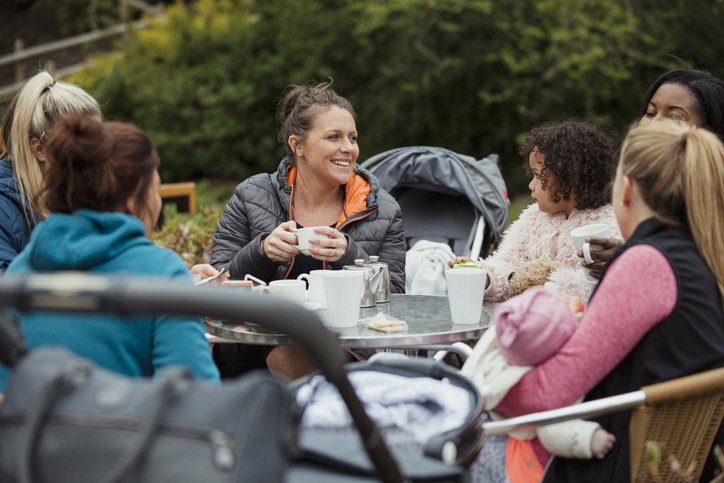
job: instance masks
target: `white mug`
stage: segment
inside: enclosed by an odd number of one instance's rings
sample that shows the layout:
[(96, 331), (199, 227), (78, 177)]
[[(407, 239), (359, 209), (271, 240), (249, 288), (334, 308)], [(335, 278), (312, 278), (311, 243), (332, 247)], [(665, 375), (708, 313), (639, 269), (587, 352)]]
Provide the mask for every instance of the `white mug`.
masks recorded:
[(306, 280), (308, 283), (308, 287), (306, 297), (307, 302), (318, 303), (321, 309), (326, 309), (327, 305), (322, 275), (325, 270), (313, 270), (306, 274), (302, 274), (297, 277), (297, 280)]
[(313, 237), (320, 238), (329, 238), (329, 236), (325, 234), (321, 234), (314, 232), (315, 228), (321, 228), (319, 227), (307, 227), (298, 229), (297, 234), (297, 244), (293, 246), (301, 251), (305, 255), (309, 256), (311, 253), (309, 250), (310, 244), (308, 239)]
[[(578, 259), (582, 261), (584, 260), (588, 263), (593, 263), (593, 259), (591, 255), (592, 251), (602, 250), (603, 247), (584, 242), (587, 237), (610, 238), (610, 227), (605, 224), (593, 224), (577, 228), (571, 231), (570, 233), (572, 237), (574, 246), (576, 252), (583, 251), (584, 257)], [(596, 280), (594, 277), (590, 276), (590, 269), (584, 268), (587, 280)]]
[(484, 269), (470, 268), (459, 268), (457, 269), (447, 269), (445, 272), (447, 283), (448, 296), (453, 324), (466, 325), (479, 325), (481, 321), (483, 302), (487, 273)]
[(363, 271), (347, 270), (323, 270), (322, 277), (326, 296), (328, 324), (332, 328), (341, 328), (356, 327), (359, 318), (361, 301), (364, 292), (364, 275)]
[(263, 292), (268, 292), (272, 295), (283, 298), (303, 306), (305, 305), (306, 285), (303, 280), (277, 280), (270, 282), (268, 286), (261, 287)]

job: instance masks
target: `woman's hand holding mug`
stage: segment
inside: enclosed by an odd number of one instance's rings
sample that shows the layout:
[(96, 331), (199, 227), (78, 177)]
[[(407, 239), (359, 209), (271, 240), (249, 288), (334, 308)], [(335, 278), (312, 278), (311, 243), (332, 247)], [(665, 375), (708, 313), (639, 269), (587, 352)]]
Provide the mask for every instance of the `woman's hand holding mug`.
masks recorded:
[(281, 224), (276, 228), (272, 232), (262, 243), (262, 253), (270, 260), (278, 263), (282, 263), (302, 252), (293, 246), (297, 241), (296, 233), (297, 229), (296, 222), (292, 220)]
[(329, 238), (323, 237), (309, 237), (310, 244), (308, 249), (312, 257), (319, 260), (331, 262), (337, 261), (345, 254), (348, 247), (348, 243), (344, 234), (333, 228), (325, 226), (314, 227), (314, 232), (321, 235), (325, 235)]

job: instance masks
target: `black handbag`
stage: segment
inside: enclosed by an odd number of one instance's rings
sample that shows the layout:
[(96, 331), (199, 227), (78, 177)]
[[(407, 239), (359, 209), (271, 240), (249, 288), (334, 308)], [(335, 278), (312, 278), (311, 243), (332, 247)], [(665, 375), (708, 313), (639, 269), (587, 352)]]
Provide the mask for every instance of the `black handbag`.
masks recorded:
[(6, 398), (0, 406), (0, 479), (3, 483), (82, 482), (267, 482), (282, 481), (294, 449), (296, 422), (292, 396), (285, 386), (264, 373), (251, 374), (222, 386), (213, 386), (194, 381), (186, 371), (179, 368), (166, 369), (155, 379), (129, 378), (104, 369), (62, 348), (40, 348), (20, 360), (6, 389)]

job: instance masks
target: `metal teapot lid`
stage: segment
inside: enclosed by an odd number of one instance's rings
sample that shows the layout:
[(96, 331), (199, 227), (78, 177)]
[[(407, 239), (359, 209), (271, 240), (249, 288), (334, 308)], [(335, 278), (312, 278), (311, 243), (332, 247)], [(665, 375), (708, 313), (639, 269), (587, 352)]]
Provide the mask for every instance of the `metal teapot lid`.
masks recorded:
[(370, 255), (369, 258), (370, 260), (369, 265), (380, 266), (386, 266), (388, 265), (384, 262), (380, 262), (379, 260), (379, 256), (375, 255)]
[(364, 259), (355, 259), (355, 265), (347, 265), (343, 267), (343, 269), (350, 270), (370, 270), (373, 268), (366, 264)]

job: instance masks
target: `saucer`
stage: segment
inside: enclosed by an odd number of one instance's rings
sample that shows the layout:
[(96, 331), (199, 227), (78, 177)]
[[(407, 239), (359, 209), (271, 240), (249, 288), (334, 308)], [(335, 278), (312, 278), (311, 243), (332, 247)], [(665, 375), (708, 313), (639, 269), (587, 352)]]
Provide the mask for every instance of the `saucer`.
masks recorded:
[(318, 310), (321, 308), (321, 304), (320, 303), (310, 302), (305, 302), (304, 307), (308, 310), (315, 311), (313, 310)]

